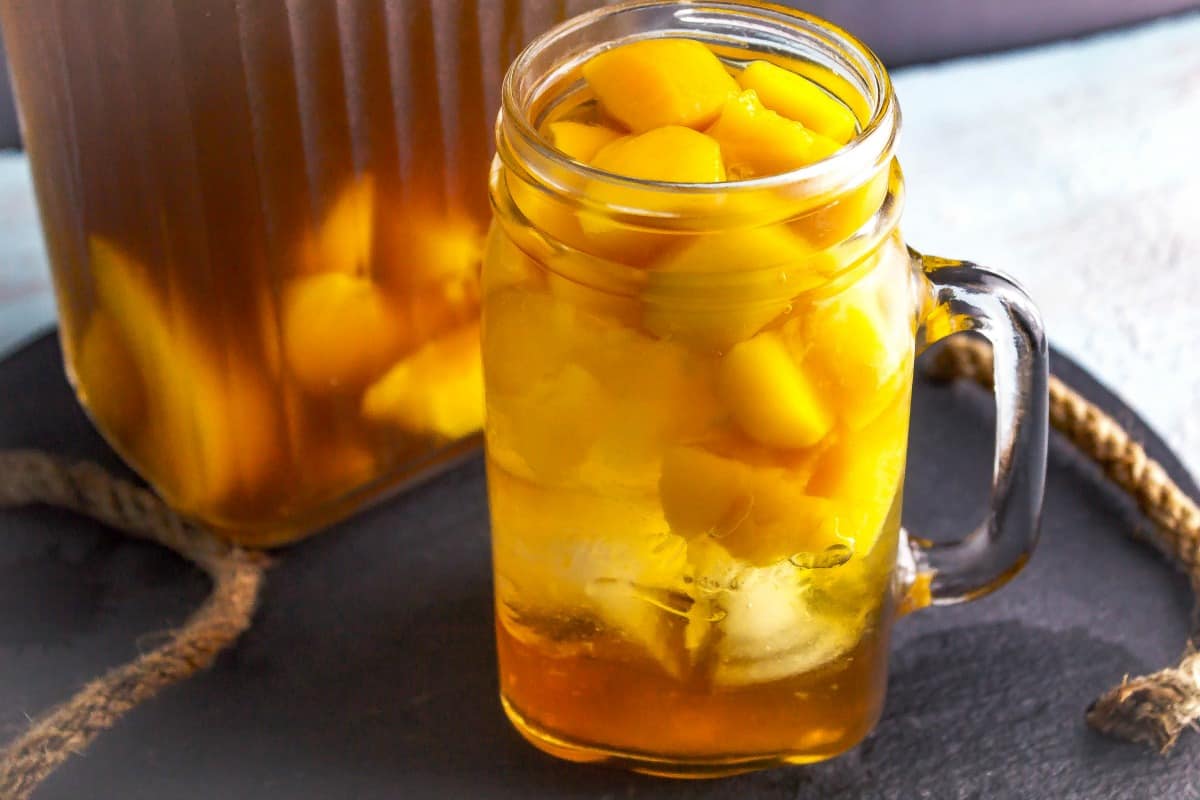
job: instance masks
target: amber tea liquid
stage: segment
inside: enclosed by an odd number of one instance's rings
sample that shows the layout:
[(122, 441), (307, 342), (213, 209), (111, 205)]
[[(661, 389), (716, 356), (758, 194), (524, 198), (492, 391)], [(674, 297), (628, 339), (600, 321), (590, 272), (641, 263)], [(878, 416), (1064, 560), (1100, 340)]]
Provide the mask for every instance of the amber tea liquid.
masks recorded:
[(477, 346), (481, 239), (489, 212), (485, 182), (502, 70), (525, 40), (589, 3), (461, 2), (457, 0), (249, 0), (92, 0), (80, 3), (3, 1), (0, 12), (56, 288), (67, 369), (80, 398), (107, 439), (176, 507), (255, 545), (282, 542), (346, 513), (370, 495), (454, 454), (483, 423)]
[[(497, 210), (483, 269), (483, 357), (487, 390), (487, 449), (502, 702), (511, 722), (533, 744), (554, 755), (678, 777), (704, 777), (833, 757), (858, 743), (876, 723), (883, 703), (910, 401), (914, 332), (911, 261), (892, 225), (871, 226), (894, 209), (899, 176), (885, 160), (824, 194), (751, 193), (721, 182), (769, 175), (781, 157), (827, 146), (808, 129), (766, 114), (751, 81), (779, 105), (798, 81), (817, 122), (851, 121), (829, 144), (835, 151), (855, 136), (855, 110), (823, 86), (840, 85), (814, 64), (664, 37), (624, 43), (530, 83), (526, 120), (545, 143), (599, 171), (647, 181), (714, 184), (708, 194), (571, 175), (566, 164), (544, 166), (504, 118), (492, 191)], [(711, 103), (723, 107), (715, 121), (679, 123)], [(765, 136), (783, 137), (772, 153)]]

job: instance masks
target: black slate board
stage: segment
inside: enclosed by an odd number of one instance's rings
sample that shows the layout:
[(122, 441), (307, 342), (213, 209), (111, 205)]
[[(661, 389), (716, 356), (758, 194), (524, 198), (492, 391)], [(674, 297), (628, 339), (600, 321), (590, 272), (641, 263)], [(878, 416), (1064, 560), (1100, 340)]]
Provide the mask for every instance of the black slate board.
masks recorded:
[[(888, 703), (883, 720), (865, 744), (836, 761), (705, 782), (670, 782), (601, 768), (562, 764), (528, 747), (508, 726), (497, 703), (483, 469), (480, 457), (283, 554), (268, 580), (261, 611), (251, 631), (210, 670), (141, 707), (49, 779), (35, 797), (52, 798), (742, 798), (1187, 798), (1200, 797), (1200, 736), (1188, 734), (1169, 758), (1094, 735), (1082, 723), (1085, 705), (1122, 675), (1155, 669), (1174, 661), (1183, 643), (1190, 599), (1185, 582), (1148, 547), (1127, 537), (1146, 522), (1061, 440), (1053, 441), (1042, 545), (1028, 569), (1004, 591), (969, 605), (923, 612), (897, 625)], [(199, 573), (163, 550), (130, 541), (63, 512), (32, 509), (0, 513), (0, 737), (10, 738), (33, 716), (97, 674), (149, 647), (202, 600), (207, 584)], [(990, 453), (990, 398), (975, 386), (917, 386), (905, 524), (934, 538), (962, 531), (984, 500)], [(0, 364), (0, 447), (39, 447), (121, 468), (77, 407), (61, 374), (57, 342), (45, 336)], [(1162, 442), (1110, 393), (1058, 354), (1053, 369), (1131, 428), (1191, 493), (1197, 488)]]

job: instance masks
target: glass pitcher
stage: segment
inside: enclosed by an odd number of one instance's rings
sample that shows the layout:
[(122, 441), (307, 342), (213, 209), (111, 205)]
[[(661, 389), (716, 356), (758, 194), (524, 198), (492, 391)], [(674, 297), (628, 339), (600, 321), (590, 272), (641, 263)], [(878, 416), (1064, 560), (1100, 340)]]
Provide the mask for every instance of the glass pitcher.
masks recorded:
[(569, 14), (599, 4), (471, 1), (281, 0), (95, 0), (70, 4), (3, 0), (0, 15), (54, 279), (66, 368), (79, 397), (105, 438), (176, 508), (247, 544), (268, 546), (301, 536), (472, 448), (483, 419), (478, 353), (478, 267), (489, 207), (484, 187), (501, 76), (520, 44)]

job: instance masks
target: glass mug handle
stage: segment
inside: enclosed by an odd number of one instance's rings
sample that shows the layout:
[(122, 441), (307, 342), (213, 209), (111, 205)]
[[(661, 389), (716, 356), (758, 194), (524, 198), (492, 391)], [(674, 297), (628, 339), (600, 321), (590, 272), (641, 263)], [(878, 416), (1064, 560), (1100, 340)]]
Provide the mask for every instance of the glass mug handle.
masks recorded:
[(922, 288), (922, 337), (918, 344), (919, 351), (954, 333), (973, 331), (986, 337), (993, 347), (996, 418), (996, 438), (990, 499), (984, 520), (958, 542), (935, 543), (909, 535), (907, 548), (901, 550), (902, 610), (908, 611), (929, 605), (952, 604), (974, 599), (997, 589), (1020, 571), (1036, 546), (1043, 500), (1048, 438), (1048, 354), (1041, 318), (1027, 294), (1012, 280), (973, 263), (926, 256), (910, 249)]

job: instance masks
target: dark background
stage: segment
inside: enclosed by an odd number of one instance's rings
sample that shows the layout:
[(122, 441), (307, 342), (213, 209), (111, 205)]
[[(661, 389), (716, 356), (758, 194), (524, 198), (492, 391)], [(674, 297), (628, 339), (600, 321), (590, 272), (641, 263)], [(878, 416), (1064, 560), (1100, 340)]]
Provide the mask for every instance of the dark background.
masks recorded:
[[(1200, 7), (1200, 0), (775, 0), (829, 19), (857, 35), (876, 51), (890, 67), (929, 62), (968, 54), (992, 52), (1087, 34)], [(0, 61), (0, 147), (20, 147), (20, 141), (4, 59)], [(155, 0), (146, 4), (147, 10), (165, 0)], [(25, 0), (29, 2), (50, 2), (46, 0)]]

